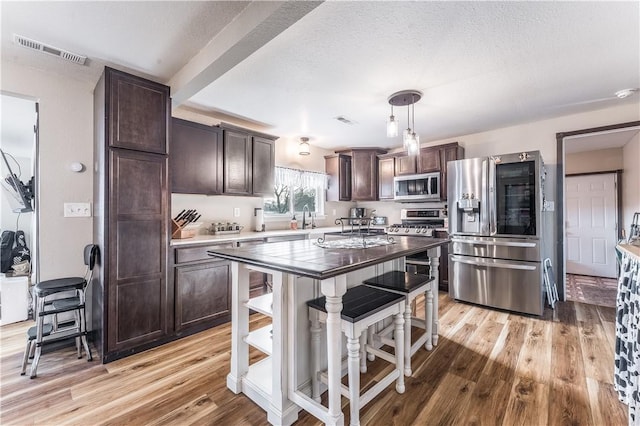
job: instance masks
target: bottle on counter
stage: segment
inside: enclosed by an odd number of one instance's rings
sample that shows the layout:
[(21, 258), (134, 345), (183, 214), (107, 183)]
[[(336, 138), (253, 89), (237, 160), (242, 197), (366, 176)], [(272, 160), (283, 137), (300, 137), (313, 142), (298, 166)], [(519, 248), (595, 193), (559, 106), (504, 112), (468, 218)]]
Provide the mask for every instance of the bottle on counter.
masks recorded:
[(297, 221), (295, 215), (293, 215), (293, 216), (290, 223), (290, 229), (292, 230), (296, 230), (298, 228)]

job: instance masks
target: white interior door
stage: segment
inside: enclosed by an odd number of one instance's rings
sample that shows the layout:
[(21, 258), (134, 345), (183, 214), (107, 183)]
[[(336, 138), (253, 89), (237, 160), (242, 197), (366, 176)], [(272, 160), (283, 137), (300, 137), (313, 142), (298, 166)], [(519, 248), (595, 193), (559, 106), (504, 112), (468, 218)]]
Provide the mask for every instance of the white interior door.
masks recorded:
[(566, 221), (567, 273), (616, 278), (615, 246), (617, 242), (617, 206), (616, 173), (610, 174), (595, 174), (575, 176), (567, 176), (565, 180)]

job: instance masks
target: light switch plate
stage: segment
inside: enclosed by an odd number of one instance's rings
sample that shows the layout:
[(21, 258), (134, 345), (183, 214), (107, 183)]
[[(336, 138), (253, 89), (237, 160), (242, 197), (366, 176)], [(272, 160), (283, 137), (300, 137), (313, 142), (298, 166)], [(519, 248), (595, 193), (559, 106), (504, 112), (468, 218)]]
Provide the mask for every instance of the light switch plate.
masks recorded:
[(64, 203), (64, 217), (91, 217), (91, 203)]
[(238, 217), (240, 217), (240, 208), (235, 207), (233, 212), (233, 216), (237, 218)]

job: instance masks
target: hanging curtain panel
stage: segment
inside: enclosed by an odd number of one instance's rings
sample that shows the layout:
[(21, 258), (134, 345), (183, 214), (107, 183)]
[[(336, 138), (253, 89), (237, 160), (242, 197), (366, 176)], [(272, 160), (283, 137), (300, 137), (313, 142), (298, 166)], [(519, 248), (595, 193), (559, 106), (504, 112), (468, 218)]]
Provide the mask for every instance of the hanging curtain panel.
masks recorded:
[(621, 267), (618, 285), (617, 305), (614, 386), (621, 401), (629, 406), (629, 425), (640, 425), (640, 336), (639, 332), (640, 320), (640, 257), (631, 253), (628, 249), (617, 247), (621, 255)]

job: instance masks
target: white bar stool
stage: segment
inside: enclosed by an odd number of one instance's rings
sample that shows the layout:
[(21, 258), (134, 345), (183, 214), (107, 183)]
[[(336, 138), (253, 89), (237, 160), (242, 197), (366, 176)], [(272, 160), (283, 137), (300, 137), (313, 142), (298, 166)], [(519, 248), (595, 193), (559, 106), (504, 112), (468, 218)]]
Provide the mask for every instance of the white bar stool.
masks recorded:
[[(405, 390), (403, 371), (404, 349), (402, 345), (396, 349), (394, 355), (379, 349), (374, 348), (367, 344), (367, 331), (370, 326), (389, 317), (394, 317), (394, 327), (396, 339), (404, 340), (403, 314), (405, 301), (403, 295), (388, 292), (365, 286), (358, 286), (347, 290), (342, 299), (343, 307), (341, 314), (341, 328), (347, 339), (348, 358), (347, 363), (349, 387), (342, 385), (341, 394), (350, 400), (350, 408), (351, 426), (359, 425), (359, 410), (390, 385), (395, 379), (397, 392), (402, 394)], [(320, 401), (320, 381), (326, 383), (326, 374), (320, 372), (320, 323), (326, 322), (325, 296), (307, 302), (311, 324), (311, 356), (312, 398), (318, 402)], [(359, 366), (366, 373), (366, 353), (372, 353), (397, 367), (362, 395), (360, 395), (360, 376)]]
[[(367, 286), (405, 296), (404, 319), (405, 330), (404, 335), (404, 372), (405, 376), (411, 376), (412, 372), (411, 363), (411, 358), (423, 344), (427, 350), (433, 349), (432, 338), (433, 316), (433, 297), (431, 283), (435, 278), (425, 275), (408, 273), (400, 271), (390, 271), (362, 282)], [(395, 347), (395, 340), (388, 337), (394, 327), (390, 325), (380, 331), (374, 333), (372, 326), (369, 335), (369, 344), (376, 346), (377, 341)], [(411, 307), (416, 297), (423, 293), (425, 297), (425, 320), (413, 316)], [(411, 329), (412, 325), (425, 330), (412, 346), (411, 340)]]

